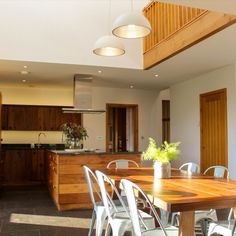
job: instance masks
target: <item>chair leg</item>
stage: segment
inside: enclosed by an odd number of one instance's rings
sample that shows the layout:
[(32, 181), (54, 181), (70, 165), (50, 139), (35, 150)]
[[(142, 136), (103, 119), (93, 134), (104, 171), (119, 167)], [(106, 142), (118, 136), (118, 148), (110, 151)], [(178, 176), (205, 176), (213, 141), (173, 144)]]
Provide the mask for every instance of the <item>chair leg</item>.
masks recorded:
[(111, 226), (109, 222), (106, 227), (105, 236), (110, 236), (111, 234)]
[(173, 212), (175, 213), (172, 213), (171, 220), (171, 225), (173, 226), (177, 225), (175, 224), (176, 222), (177, 213)]
[(97, 215), (96, 218), (97, 218), (96, 225), (96, 236), (101, 236), (102, 234), (103, 227), (107, 214), (106, 216), (105, 208), (101, 207), (103, 208), (98, 208), (96, 214)]
[(90, 228), (88, 234), (88, 236), (92, 236), (92, 234), (95, 222), (96, 218), (96, 214), (95, 210), (93, 210), (92, 215), (91, 223), (90, 224)]
[(201, 228), (202, 234), (203, 236), (207, 236), (207, 228), (208, 220), (207, 219), (203, 219), (201, 220), (200, 221)]
[(168, 225), (169, 217), (169, 213), (168, 212), (161, 209), (160, 208), (161, 222), (164, 227), (166, 227)]
[(233, 236), (235, 231), (236, 225), (236, 220), (234, 220), (234, 222), (232, 230), (232, 234)]

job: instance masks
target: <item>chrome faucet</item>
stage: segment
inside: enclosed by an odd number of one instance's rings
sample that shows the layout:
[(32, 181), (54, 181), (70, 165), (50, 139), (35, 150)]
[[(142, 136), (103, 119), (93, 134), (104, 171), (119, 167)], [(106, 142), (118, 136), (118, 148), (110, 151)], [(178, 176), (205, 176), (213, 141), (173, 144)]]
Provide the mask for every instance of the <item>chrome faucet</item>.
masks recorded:
[(46, 139), (46, 134), (42, 132), (41, 131), (38, 135), (38, 144), (37, 142), (38, 149), (41, 145), (41, 140), (40, 139), (41, 135), (45, 135), (44, 136)]

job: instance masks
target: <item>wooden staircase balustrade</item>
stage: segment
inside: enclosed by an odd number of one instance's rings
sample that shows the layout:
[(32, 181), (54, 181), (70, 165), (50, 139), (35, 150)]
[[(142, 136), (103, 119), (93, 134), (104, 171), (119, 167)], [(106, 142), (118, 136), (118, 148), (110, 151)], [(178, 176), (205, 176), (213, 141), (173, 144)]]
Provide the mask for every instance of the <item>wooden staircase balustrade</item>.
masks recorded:
[(154, 1), (152, 1), (144, 8), (143, 13), (150, 21), (152, 28), (151, 34), (144, 38), (143, 45), (144, 69), (148, 69), (175, 55), (180, 52), (219, 31), (236, 22), (236, 16), (227, 14), (200, 9), (182, 6)]

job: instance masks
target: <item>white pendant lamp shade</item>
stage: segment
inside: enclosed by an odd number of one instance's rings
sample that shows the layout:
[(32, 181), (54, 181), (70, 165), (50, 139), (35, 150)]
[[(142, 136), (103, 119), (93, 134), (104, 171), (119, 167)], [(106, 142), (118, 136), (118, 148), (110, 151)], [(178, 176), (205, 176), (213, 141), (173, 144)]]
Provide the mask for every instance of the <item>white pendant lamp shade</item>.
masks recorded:
[(104, 56), (111, 56), (109, 57), (115, 56), (119, 56), (124, 54), (125, 52), (124, 46), (122, 42), (117, 38), (112, 35), (107, 35), (101, 37), (96, 41), (93, 52), (97, 55)]
[(151, 31), (151, 26), (147, 18), (143, 15), (138, 13), (132, 12), (131, 12), (119, 16), (115, 21), (113, 27), (112, 33), (116, 36), (122, 38), (130, 38), (128, 39), (137, 38), (141, 38), (147, 36)]

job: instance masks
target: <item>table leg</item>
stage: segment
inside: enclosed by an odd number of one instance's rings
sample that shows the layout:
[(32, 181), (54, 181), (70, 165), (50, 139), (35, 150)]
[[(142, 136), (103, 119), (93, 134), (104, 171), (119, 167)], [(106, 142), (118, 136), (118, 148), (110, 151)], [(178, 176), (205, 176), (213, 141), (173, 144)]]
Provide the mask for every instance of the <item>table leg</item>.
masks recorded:
[(194, 234), (194, 224), (195, 226), (194, 219), (194, 211), (186, 211), (184, 212), (180, 212), (180, 216), (179, 229), (179, 236), (193, 236)]

